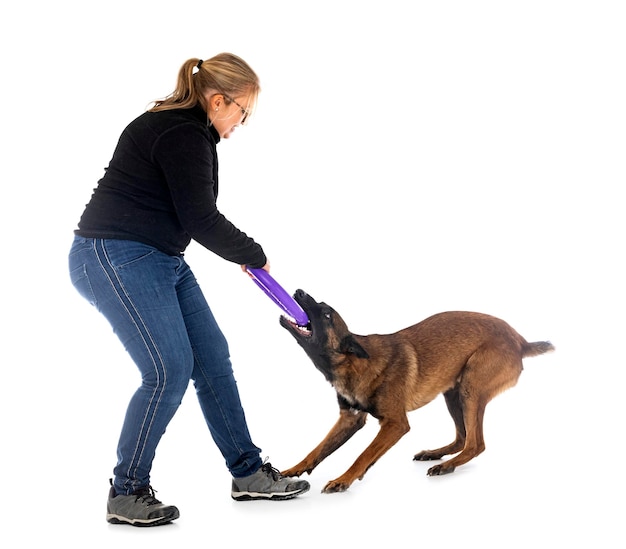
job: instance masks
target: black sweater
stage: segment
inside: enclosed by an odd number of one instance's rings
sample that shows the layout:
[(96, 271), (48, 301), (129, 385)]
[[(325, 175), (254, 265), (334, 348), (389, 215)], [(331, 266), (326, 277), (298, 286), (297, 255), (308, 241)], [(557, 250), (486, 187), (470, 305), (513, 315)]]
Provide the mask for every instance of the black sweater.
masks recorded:
[(197, 106), (193, 108), (144, 113), (128, 125), (122, 133), (109, 165), (93, 194), (79, 222), (76, 234), (85, 237), (135, 240), (152, 246), (169, 255), (179, 255), (184, 251), (192, 239), (227, 260), (257, 268), (264, 265), (267, 259), (260, 245), (237, 228), (218, 211), (216, 203), (218, 192), (218, 162), (216, 146), (221, 137), (213, 127), (207, 127), (205, 110)]

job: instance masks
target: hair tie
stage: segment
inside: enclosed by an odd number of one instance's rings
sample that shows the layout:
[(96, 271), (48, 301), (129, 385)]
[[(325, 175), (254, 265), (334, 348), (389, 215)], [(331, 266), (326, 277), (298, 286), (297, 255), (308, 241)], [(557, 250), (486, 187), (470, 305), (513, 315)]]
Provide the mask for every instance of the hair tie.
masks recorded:
[(203, 64), (203, 60), (199, 60), (199, 62), (197, 64), (197, 68), (200, 69), (202, 64)]

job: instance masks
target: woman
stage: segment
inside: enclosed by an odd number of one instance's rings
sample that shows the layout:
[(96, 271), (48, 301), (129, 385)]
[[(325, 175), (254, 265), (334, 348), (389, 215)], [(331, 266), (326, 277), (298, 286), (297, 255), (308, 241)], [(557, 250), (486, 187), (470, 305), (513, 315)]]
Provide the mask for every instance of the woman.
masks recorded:
[(230, 136), (236, 127), (244, 124), (254, 107), (260, 90), (258, 76), (242, 59), (226, 52), (205, 61), (191, 58), (181, 66), (175, 91), (129, 124), (123, 132), (108, 167), (81, 216), (69, 256), (70, 275), (76, 290), (107, 318), (141, 373), (141, 385), (129, 403), (117, 450), (118, 459), (110, 489), (107, 508), (107, 521), (142, 526), (165, 524), (179, 517), (178, 508), (158, 502), (150, 485), (150, 471), (158, 444), (192, 379), (207, 424), (233, 478), (231, 496), (236, 500), (292, 498), (310, 489), (306, 481), (282, 477), (277, 470), (260, 459), (260, 450), (251, 440), (231, 365), (228, 345), (182, 253), (192, 239), (230, 262), (269, 271), (269, 263), (261, 246), (226, 219), (217, 209), (218, 181), (217, 142)]

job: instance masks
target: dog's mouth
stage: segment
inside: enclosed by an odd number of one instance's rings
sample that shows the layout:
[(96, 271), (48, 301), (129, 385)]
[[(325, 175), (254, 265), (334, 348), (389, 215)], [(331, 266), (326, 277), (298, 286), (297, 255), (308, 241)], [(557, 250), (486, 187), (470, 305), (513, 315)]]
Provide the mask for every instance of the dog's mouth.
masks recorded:
[(312, 337), (312, 329), (311, 324), (309, 321), (306, 326), (302, 326), (295, 322), (295, 320), (285, 315), (281, 315), (280, 321), (283, 326), (289, 328), (294, 334), (299, 335), (305, 337)]
[(289, 331), (297, 338), (311, 338), (313, 335), (313, 328), (311, 320), (310, 302), (311, 298), (303, 290), (299, 289), (293, 295), (293, 299), (304, 312), (308, 321), (305, 326), (300, 324), (289, 313), (281, 315), (280, 320), (280, 324)]

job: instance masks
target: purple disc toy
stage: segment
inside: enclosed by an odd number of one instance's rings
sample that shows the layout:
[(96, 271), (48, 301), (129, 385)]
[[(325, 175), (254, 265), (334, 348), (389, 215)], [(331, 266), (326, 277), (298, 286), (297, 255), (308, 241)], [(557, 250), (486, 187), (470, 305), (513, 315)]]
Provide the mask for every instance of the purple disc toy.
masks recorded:
[(250, 268), (247, 271), (256, 284), (288, 315), (300, 326), (306, 326), (309, 321), (308, 317), (304, 311), (300, 306), (276, 281), (268, 272), (260, 268)]

